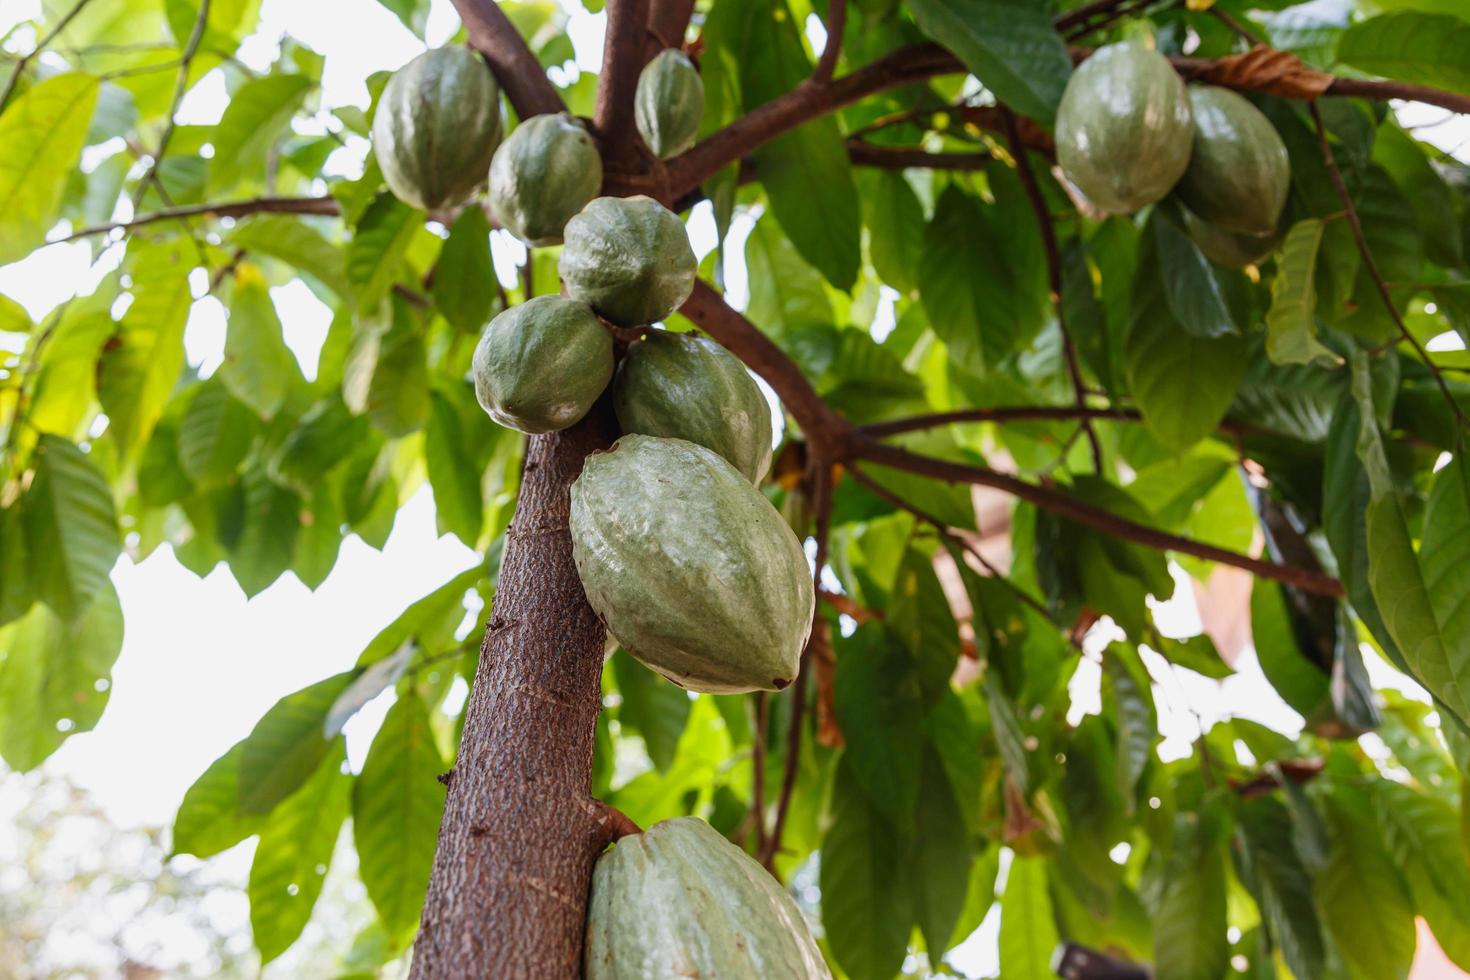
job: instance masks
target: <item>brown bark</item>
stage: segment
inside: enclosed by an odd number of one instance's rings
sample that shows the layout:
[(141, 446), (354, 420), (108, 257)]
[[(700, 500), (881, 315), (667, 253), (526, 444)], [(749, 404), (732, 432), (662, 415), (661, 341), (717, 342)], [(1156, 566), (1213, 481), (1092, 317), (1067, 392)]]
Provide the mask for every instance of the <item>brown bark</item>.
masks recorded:
[(606, 404), (568, 431), (530, 439), (516, 516), (509, 532), (500, 582), (469, 701), (459, 755), (450, 786), (411, 974), (415, 978), (561, 978), (578, 976), (589, 876), (598, 853), (621, 831), (616, 817), (591, 798), (590, 785), (605, 630), (587, 603), (572, 560), (568, 522), (569, 490), (587, 454), (605, 446), (615, 434)]

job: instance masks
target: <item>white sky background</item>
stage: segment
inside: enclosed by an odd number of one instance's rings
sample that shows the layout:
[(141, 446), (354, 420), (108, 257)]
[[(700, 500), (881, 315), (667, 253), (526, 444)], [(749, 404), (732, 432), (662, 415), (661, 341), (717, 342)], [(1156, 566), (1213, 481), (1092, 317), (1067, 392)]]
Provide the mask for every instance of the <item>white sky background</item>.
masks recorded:
[[(112, 700), (94, 732), (71, 737), (44, 767), (47, 773), (68, 778), (91, 792), (116, 822), (124, 826), (168, 824), (186, 787), (283, 695), (351, 665), (370, 638), (409, 604), (476, 560), (454, 537), (437, 538), (431, 497), (425, 488), (399, 513), (394, 532), (381, 553), (349, 537), (331, 577), (313, 594), (289, 574), (249, 602), (223, 565), (202, 581), (180, 565), (166, 546), (137, 566), (125, 558), (113, 573), (125, 614), (126, 636), (114, 676)], [(397, 68), (424, 49), (376, 0), (264, 0), (261, 29), (242, 49), (243, 60), (262, 69), (274, 57), (277, 39), (287, 33), (325, 56), (323, 103), (368, 105), (364, 80), (372, 71)], [(1293, 732), (1301, 722), (1273, 692), (1247, 652), (1238, 675), (1220, 685), (1192, 674), (1152, 662), (1167, 740), (1161, 750), (1169, 759), (1186, 753), (1198, 730), (1194, 711), (1209, 721), (1238, 714)], [(52, 246), (19, 263), (0, 267), (0, 292), (17, 300), (37, 319), (77, 290), (89, 291), (116, 259), (91, 267), (87, 244)], [(331, 313), (298, 282), (272, 291), (289, 342), (310, 377)], [(219, 362), (225, 329), (223, 309), (211, 298), (195, 305), (185, 339), (189, 362), (210, 371)], [(572, 15), (570, 31), (580, 65), (595, 72), (601, 60), (603, 18), (562, 0)], [(951, 959), (967, 973), (986, 975), (997, 971), (995, 914)], [(183, 105), (183, 122), (215, 123), (228, 98), (217, 72), (194, 89)], [(362, 711), (348, 728), (349, 754), (356, 768), (387, 706), (382, 698)], [(1161, 626), (1185, 636), (1200, 629), (1192, 598), (1185, 598), (1160, 611)], [(1463, 118), (1419, 131), (1420, 137), (1462, 154), (1470, 123)], [(433, 0), (428, 41), (440, 45), (459, 25), (448, 0)], [(1077, 713), (1097, 710), (1097, 671), (1086, 663), (1074, 686)], [(690, 233), (701, 257), (714, 246), (714, 228), (706, 205), (691, 218)], [(3, 0), (0, 31), (38, 14), (39, 0)], [(498, 241), (496, 271), (510, 285), (520, 246)], [(728, 268), (731, 299), (740, 307), (747, 294), (743, 263), (737, 259)], [(1421, 106), (1402, 112), (1406, 125), (1440, 122), (1443, 111)], [(332, 172), (356, 173), (361, 157), (341, 150), (328, 165)], [(1403, 680), (1369, 655), (1374, 681), (1402, 688)], [(737, 222), (728, 254), (739, 257), (751, 221)], [(891, 301), (873, 330), (880, 338), (892, 325)], [(821, 46), (820, 24), (812, 41)]]

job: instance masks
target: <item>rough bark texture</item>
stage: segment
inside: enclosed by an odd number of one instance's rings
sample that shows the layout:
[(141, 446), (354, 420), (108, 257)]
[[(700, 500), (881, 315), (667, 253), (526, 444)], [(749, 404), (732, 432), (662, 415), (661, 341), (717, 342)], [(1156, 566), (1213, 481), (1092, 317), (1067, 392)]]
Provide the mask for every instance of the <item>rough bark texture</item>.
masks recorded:
[(459, 757), (451, 780), (411, 975), (415, 978), (565, 978), (579, 975), (588, 881), (595, 858), (615, 833), (613, 819), (589, 795), (605, 631), (586, 601), (573, 562), (568, 524), (569, 490), (588, 453), (606, 446), (615, 433), (604, 401), (584, 421), (564, 432), (532, 438), (527, 453), (517, 512), (508, 535), (500, 582), (469, 701)]

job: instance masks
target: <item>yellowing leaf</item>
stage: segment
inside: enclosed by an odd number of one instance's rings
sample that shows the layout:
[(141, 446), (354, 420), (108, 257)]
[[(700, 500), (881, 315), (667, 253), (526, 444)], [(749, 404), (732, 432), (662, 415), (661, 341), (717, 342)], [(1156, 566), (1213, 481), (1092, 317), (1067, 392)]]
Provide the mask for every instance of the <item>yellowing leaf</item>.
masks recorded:
[(75, 169), (97, 101), (99, 82), (94, 76), (72, 73), (49, 78), (30, 89), (0, 115), (0, 220), (0, 265), (20, 259), (41, 243), (55, 219), (67, 181)]

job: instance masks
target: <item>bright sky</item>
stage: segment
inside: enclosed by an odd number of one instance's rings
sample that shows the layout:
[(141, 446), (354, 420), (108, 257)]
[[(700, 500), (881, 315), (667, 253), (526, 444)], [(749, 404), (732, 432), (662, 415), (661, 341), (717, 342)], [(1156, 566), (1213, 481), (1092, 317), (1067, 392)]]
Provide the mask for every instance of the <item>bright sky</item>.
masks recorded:
[[(91, 792), (119, 825), (168, 824), (186, 787), (215, 758), (242, 736), (280, 696), (351, 665), (367, 641), (407, 605), (477, 559), (453, 537), (436, 537), (431, 496), (424, 489), (401, 511), (393, 534), (382, 553), (349, 538), (327, 583), (311, 594), (290, 574), (249, 602), (224, 567), (201, 580), (178, 564), (166, 546), (138, 565), (124, 559), (113, 574), (126, 616), (126, 639), (114, 675), (112, 699), (95, 732), (72, 737), (46, 765), (46, 772), (67, 777)], [(398, 67), (424, 48), (377, 0), (264, 0), (261, 29), (242, 49), (243, 60), (262, 68), (271, 61), (279, 38), (288, 33), (327, 57), (322, 94), (327, 105), (368, 102), (363, 80), (373, 71)], [(1274, 694), (1248, 652), (1239, 675), (1219, 684), (1154, 663), (1167, 759), (1186, 753), (1198, 730), (1195, 711), (1208, 722), (1234, 713), (1294, 732), (1301, 722)], [(114, 264), (116, 256), (92, 266), (86, 243), (48, 247), (27, 260), (0, 268), (0, 292), (18, 300), (37, 318), (78, 290), (88, 291)], [(310, 376), (331, 313), (299, 282), (272, 291), (289, 341)], [(189, 361), (207, 372), (218, 364), (224, 337), (223, 309), (208, 297), (195, 305), (185, 337)], [(601, 60), (603, 18), (564, 0), (579, 64), (594, 71)], [(996, 916), (951, 958), (957, 967), (981, 976), (995, 972)], [(184, 103), (184, 122), (216, 122), (226, 102), (223, 80), (208, 77)], [(348, 728), (349, 754), (356, 768), (387, 706), (381, 698), (361, 712)], [(1198, 615), (1186, 588), (1159, 616), (1166, 630), (1179, 636), (1199, 632)], [(429, 43), (441, 44), (459, 25), (448, 0), (434, 0), (429, 21)], [(1085, 664), (1074, 686), (1077, 713), (1097, 710), (1097, 672)], [(1468, 134), (1464, 119), (1421, 131), (1421, 136), (1457, 151)], [(690, 234), (701, 257), (714, 246), (713, 220), (704, 206), (690, 220)], [(497, 273), (509, 284), (523, 252), (507, 238), (495, 242)], [(0, 31), (36, 15), (40, 0), (5, 0)], [(742, 307), (746, 294), (743, 263), (736, 260), (727, 269), (732, 301)], [(361, 164), (362, 146), (332, 158), (333, 172), (353, 173)], [(1404, 113), (1410, 124), (1436, 123), (1445, 114), (1421, 107)], [(735, 226), (729, 254), (739, 256), (752, 223), (747, 217)], [(873, 332), (881, 337), (891, 325), (891, 303)], [(1370, 655), (1372, 673), (1403, 683)], [(244, 854), (236, 854), (243, 882)]]

